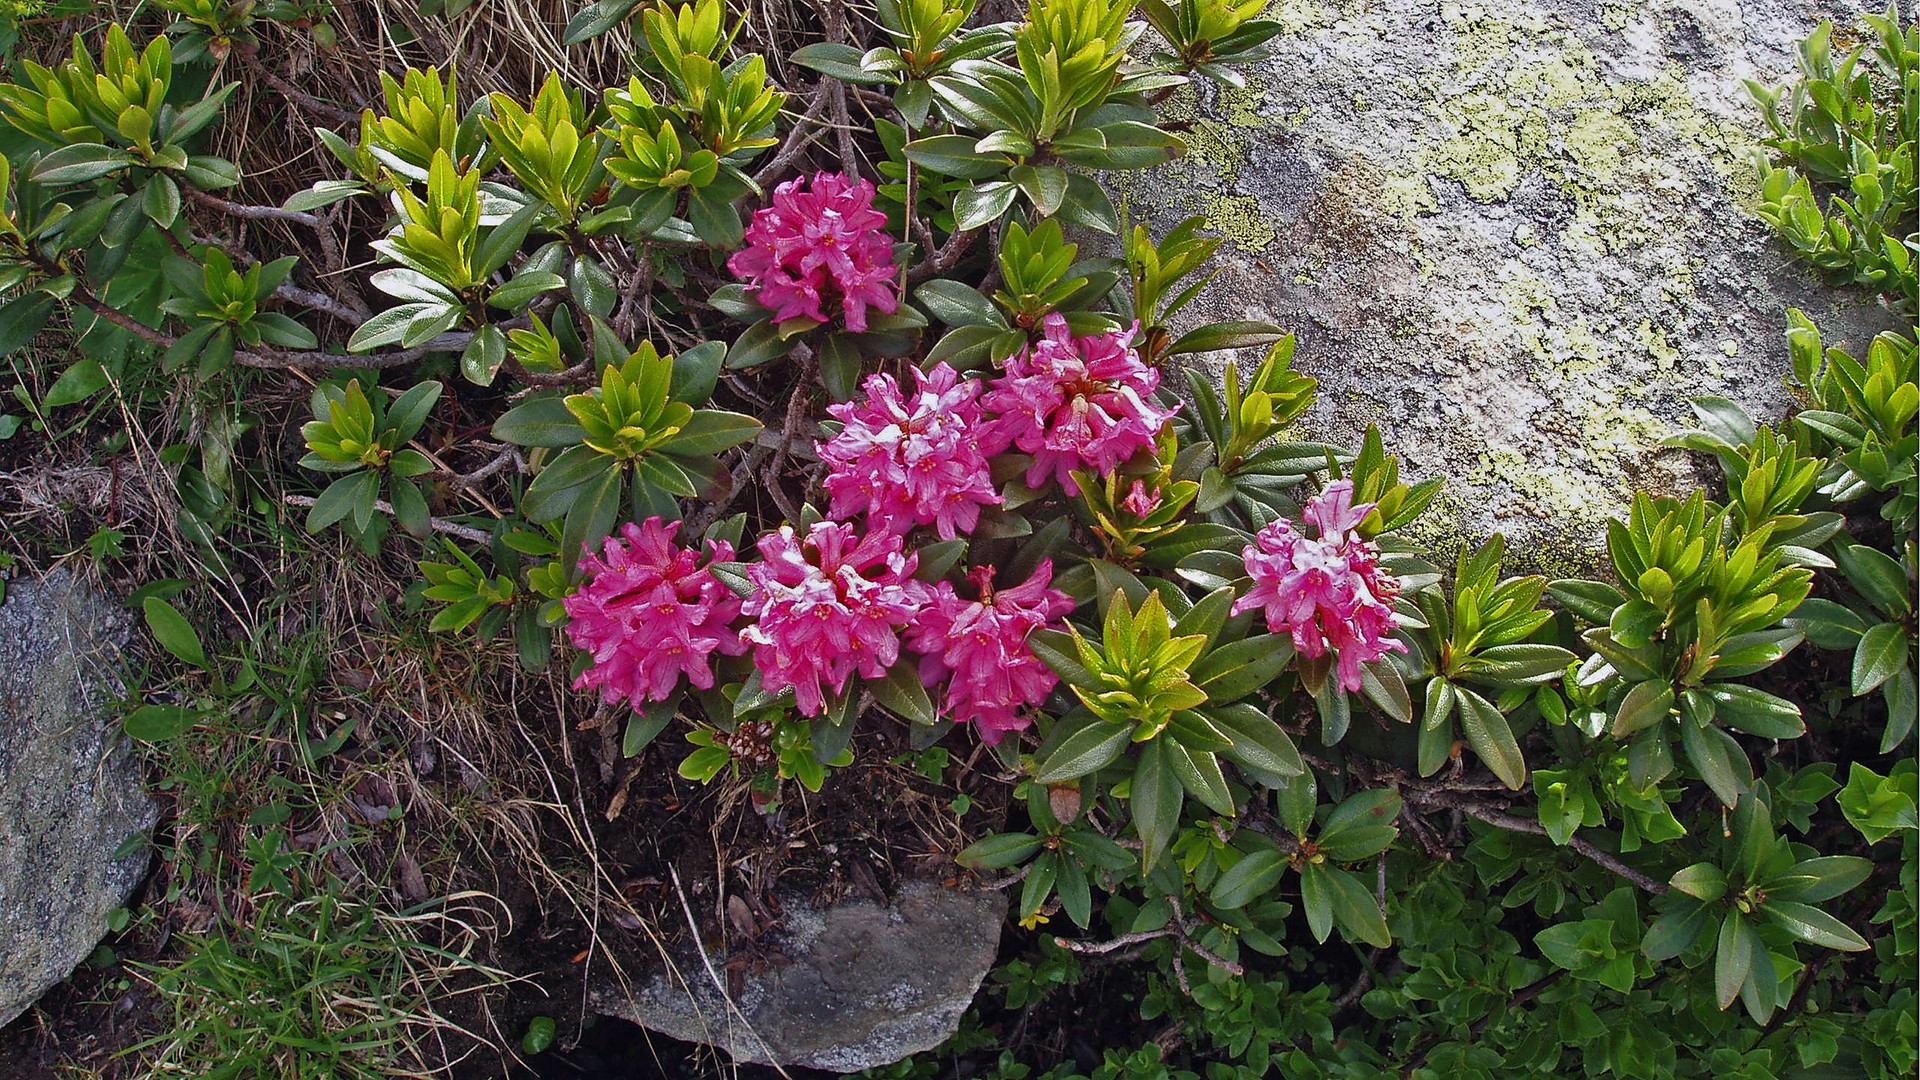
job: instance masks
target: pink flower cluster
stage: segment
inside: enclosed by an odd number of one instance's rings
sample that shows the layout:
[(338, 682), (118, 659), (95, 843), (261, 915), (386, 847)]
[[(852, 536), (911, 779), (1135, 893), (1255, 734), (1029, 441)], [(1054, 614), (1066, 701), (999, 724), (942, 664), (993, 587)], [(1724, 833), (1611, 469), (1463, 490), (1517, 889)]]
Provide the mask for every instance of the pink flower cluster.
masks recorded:
[(1341, 688), (1354, 693), (1362, 688), (1362, 665), (1381, 659), (1389, 651), (1405, 652), (1407, 646), (1389, 636), (1395, 626), (1391, 602), (1400, 589), (1397, 580), (1378, 566), (1379, 549), (1354, 531), (1375, 504), (1352, 505), (1353, 482), (1341, 479), (1307, 502), (1303, 517), (1319, 531), (1316, 538), (1306, 538), (1284, 519), (1268, 524), (1243, 551), (1243, 560), (1256, 586), (1234, 603), (1233, 614), (1263, 607), (1269, 630), (1290, 633), (1297, 651), (1314, 659), (1333, 649), (1338, 652), (1337, 677)]
[(919, 390), (907, 398), (891, 375), (874, 373), (865, 381), (866, 402), (831, 405), (829, 412), (846, 426), (815, 450), (832, 469), (825, 481), (831, 516), (840, 520), (864, 511), (870, 526), (904, 533), (916, 524), (932, 524), (943, 540), (974, 531), (982, 505), (1000, 504), (981, 442), (983, 424), (978, 381), (962, 379), (949, 365), (940, 362), (930, 373), (915, 372)]
[[(575, 646), (591, 653), (592, 663), (574, 682), (575, 689), (597, 689), (609, 705), (627, 701), (636, 709), (669, 697), (683, 673), (696, 688), (707, 689), (714, 685), (711, 654), (739, 655), (747, 649), (730, 625), (743, 608), (739, 600), (699, 562), (694, 552), (675, 545), (674, 538), (680, 523), (650, 517), (641, 525), (625, 524), (621, 538), (608, 537), (598, 558), (589, 551), (581, 559), (587, 583), (563, 602), (571, 621), (566, 628)], [(710, 545), (710, 562), (732, 560), (732, 545), (722, 542)]]
[(1043, 559), (1026, 583), (997, 591), (992, 588), (993, 570), (987, 566), (974, 569), (969, 576), (979, 599), (965, 600), (945, 581), (935, 584), (931, 601), (915, 620), (910, 633), (912, 647), (921, 653), (921, 679), (929, 687), (949, 678), (944, 710), (955, 719), (974, 722), (986, 744), (997, 744), (1006, 732), (1024, 729), (1031, 722), (1020, 710), (1045, 698), (1059, 680), (1053, 671), (1030, 651), (1026, 643), (1029, 632), (1068, 615), (1075, 605), (1067, 594), (1051, 587), (1052, 563)]
[(754, 645), (754, 661), (767, 691), (795, 690), (797, 709), (806, 716), (821, 713), (826, 695), (843, 692), (851, 675), (877, 679), (899, 659), (899, 634), (928, 602), (929, 588), (912, 577), (918, 556), (903, 553), (900, 535), (876, 532), (860, 538), (851, 526), (825, 520), (814, 525), (803, 540), (790, 525), (762, 537), (758, 545), (764, 559), (746, 571), (755, 588), (742, 610), (757, 622), (743, 630), (741, 637)]
[(1024, 480), (1029, 487), (1038, 487), (1053, 475), (1070, 496), (1079, 492), (1070, 471), (1090, 471), (1104, 476), (1152, 442), (1174, 412), (1149, 403), (1160, 377), (1130, 346), (1138, 326), (1123, 332), (1073, 337), (1063, 316), (1051, 312), (1042, 320), (1043, 339), (1008, 359), (1005, 372), (982, 401), (986, 410), (999, 416), (994, 422), (994, 453), (1011, 445), (1035, 458)]
[(747, 245), (728, 261), (729, 271), (751, 283), (750, 294), (780, 322), (803, 316), (824, 324), (843, 314), (848, 331), (866, 331), (868, 306), (889, 314), (898, 310), (891, 243), (885, 231), (886, 216), (871, 206), (877, 189), (866, 180), (823, 171), (810, 180), (796, 179), (777, 186), (769, 207), (756, 211), (745, 235)]

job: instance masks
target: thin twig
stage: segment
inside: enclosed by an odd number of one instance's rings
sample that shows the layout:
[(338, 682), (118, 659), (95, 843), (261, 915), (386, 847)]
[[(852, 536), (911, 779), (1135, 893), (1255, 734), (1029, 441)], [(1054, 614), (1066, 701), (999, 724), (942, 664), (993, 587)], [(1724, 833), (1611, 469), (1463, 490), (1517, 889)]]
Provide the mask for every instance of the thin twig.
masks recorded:
[(287, 98), (304, 108), (336, 123), (357, 123), (360, 113), (318, 98), (290, 82), (272, 70), (255, 56), (248, 55), (248, 66), (271, 86)]
[(981, 230), (972, 229), (954, 233), (942, 247), (929, 253), (925, 259), (908, 272), (908, 282), (917, 283), (946, 272), (958, 264)]
[(792, 162), (811, 142), (815, 134), (814, 123), (828, 103), (828, 96), (820, 91), (822, 87), (817, 84), (811, 92), (812, 102), (796, 122), (774, 157), (753, 176), (754, 183), (763, 187), (779, 179), (790, 166)]
[(346, 323), (357, 325), (365, 320), (366, 316), (353, 310), (345, 304), (328, 295), (300, 288), (283, 282), (272, 295), (320, 312)]
[(759, 1045), (768, 1062), (784, 1077), (793, 1080), (782, 1066), (775, 1054), (731, 997), (701, 942), (699, 931), (675, 866), (669, 865), (669, 870), (692, 937), (692, 945), (701, 958), (704, 967), (714, 987), (721, 999)]
[[(1565, 846), (1654, 895), (1662, 895), (1670, 890), (1667, 884), (1629, 867), (1617, 858), (1578, 836), (1571, 836)], [(1547, 834), (1545, 828), (1538, 822), (1482, 807), (1465, 805), (1458, 807), (1468, 814), (1491, 825), (1508, 830), (1543, 835)]]
[[(430, 524), (433, 530), (475, 543), (490, 544), (493, 538), (490, 534), (474, 528), (438, 518), (429, 518)], [(302, 507), (312, 507), (317, 500), (311, 497), (289, 494), (281, 496), (286, 505)], [(391, 516), (395, 513), (390, 503), (384, 500), (375, 500), (375, 510)]]
[[(317, 351), (283, 351), (259, 352), (235, 349), (233, 359), (245, 366), (271, 370), (295, 368), (348, 369), (383, 369), (414, 363), (434, 352), (461, 352), (471, 340), (471, 332), (455, 332), (439, 335), (418, 347), (383, 353), (346, 354)], [(70, 298), (97, 315), (149, 342), (164, 348), (171, 348), (179, 339), (175, 336), (155, 329), (108, 305), (81, 289), (76, 289)]]
[(1055, 936), (1054, 941), (1056, 945), (1077, 953), (1098, 955), (1108, 953), (1128, 946), (1175, 935), (1179, 932), (1174, 926), (1168, 925), (1156, 930), (1129, 933), (1105, 942), (1088, 942)]
[(227, 216), (250, 220), (275, 220), (291, 222), (318, 230), (324, 227), (322, 220), (312, 213), (286, 210), (277, 207), (241, 204), (230, 201), (197, 189), (189, 185), (181, 189), (189, 200), (219, 211)]

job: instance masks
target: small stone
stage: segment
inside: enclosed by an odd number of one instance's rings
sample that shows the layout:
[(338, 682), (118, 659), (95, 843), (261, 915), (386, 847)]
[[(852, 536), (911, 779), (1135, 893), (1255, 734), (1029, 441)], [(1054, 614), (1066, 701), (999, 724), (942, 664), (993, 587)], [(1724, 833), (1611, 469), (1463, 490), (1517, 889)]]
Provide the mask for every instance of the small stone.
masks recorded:
[[(1000, 891), (962, 892), (928, 882), (910, 882), (886, 907), (866, 900), (848, 900), (817, 910), (799, 896), (784, 897), (782, 924), (734, 954), (747, 966), (732, 1005), (722, 996), (701, 957), (685, 944), (674, 952), (670, 968), (594, 987), (591, 1005), (601, 1013), (630, 1020), (663, 1034), (724, 1049), (738, 1061), (853, 1072), (885, 1065), (939, 1045), (953, 1033), (994, 961), (1009, 899)], [(729, 956), (708, 957), (725, 982)], [(752, 958), (777, 953), (784, 960), (757, 965)]]
[(126, 902), (146, 872), (150, 855), (144, 847), (118, 860), (114, 855), (131, 835), (154, 825), (158, 811), (107, 703), (125, 694), (118, 677), (132, 626), (131, 613), (61, 570), (40, 581), (9, 582), (0, 612), (0, 1026), (12, 1020), (90, 955), (109, 929), (108, 914)]

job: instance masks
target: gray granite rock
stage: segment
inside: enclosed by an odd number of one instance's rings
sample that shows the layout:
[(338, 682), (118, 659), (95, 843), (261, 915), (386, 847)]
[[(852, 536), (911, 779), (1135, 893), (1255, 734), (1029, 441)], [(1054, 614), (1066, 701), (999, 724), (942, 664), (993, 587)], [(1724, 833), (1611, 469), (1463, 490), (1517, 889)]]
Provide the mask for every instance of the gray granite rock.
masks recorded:
[[(604, 984), (594, 991), (593, 1006), (603, 1014), (625, 1018), (672, 1037), (726, 1049), (736, 1060), (848, 1072), (884, 1065), (939, 1045), (953, 1033), (995, 958), (1008, 900), (999, 892), (961, 892), (918, 881), (905, 886), (888, 906), (852, 899), (818, 911), (796, 897), (787, 901), (782, 925), (739, 953), (759, 960), (740, 983), (732, 1006), (721, 996), (700, 957), (687, 947), (676, 953), (671, 968), (642, 975), (626, 986)], [(728, 958), (712, 956), (716, 971)]]
[(1805, 0), (1273, 0), (1266, 12), (1287, 27), (1243, 90), (1170, 98), (1173, 117), (1189, 121), (1190, 156), (1126, 183), (1135, 213), (1165, 227), (1200, 212), (1230, 238), (1218, 257), (1225, 267), (1176, 329), (1207, 319), (1270, 320), (1300, 335), (1295, 367), (1322, 380), (1320, 399), (1298, 433), (1352, 446), (1373, 421), (1414, 478), (1445, 474), (1451, 482), (1421, 525), (1435, 544), (1505, 531), (1521, 562), (1565, 572), (1582, 568), (1603, 547), (1602, 519), (1619, 511), (1635, 486), (1666, 492), (1699, 483), (1686, 455), (1656, 450), (1661, 437), (1690, 420), (1688, 396), (1723, 393), (1768, 418), (1784, 409), (1784, 307), (1801, 307), (1835, 340), (1860, 344), (1897, 320), (1862, 296), (1815, 285), (1750, 212), (1756, 188), (1750, 164), (1762, 127), (1741, 80), (1781, 81), (1792, 69), (1794, 43), (1826, 12), (1846, 23), (1850, 11)]
[(103, 706), (122, 692), (117, 675), (132, 624), (128, 611), (58, 570), (40, 582), (9, 582), (0, 612), (0, 1025), (16, 1017), (85, 958), (108, 931), (107, 914), (124, 903), (145, 872), (148, 854), (112, 857), (128, 836), (155, 823), (157, 810), (113, 720)]

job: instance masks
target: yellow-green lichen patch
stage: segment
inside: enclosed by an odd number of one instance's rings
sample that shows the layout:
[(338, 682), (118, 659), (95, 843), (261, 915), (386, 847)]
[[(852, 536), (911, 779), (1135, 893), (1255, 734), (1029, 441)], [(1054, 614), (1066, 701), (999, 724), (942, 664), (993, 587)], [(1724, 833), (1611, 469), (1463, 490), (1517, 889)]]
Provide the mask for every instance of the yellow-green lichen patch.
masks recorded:
[(1279, 23), (1283, 33), (1292, 35), (1332, 25), (1335, 19), (1335, 12), (1320, 0), (1270, 0), (1261, 13), (1261, 17)]
[(1203, 198), (1204, 210), (1209, 226), (1226, 236), (1236, 246), (1248, 252), (1261, 252), (1276, 239), (1276, 233), (1264, 214), (1256, 197), (1249, 195), (1206, 194)]

